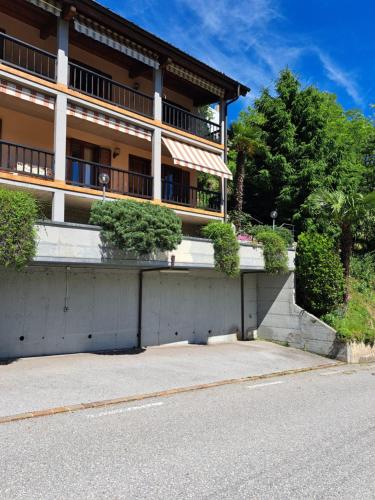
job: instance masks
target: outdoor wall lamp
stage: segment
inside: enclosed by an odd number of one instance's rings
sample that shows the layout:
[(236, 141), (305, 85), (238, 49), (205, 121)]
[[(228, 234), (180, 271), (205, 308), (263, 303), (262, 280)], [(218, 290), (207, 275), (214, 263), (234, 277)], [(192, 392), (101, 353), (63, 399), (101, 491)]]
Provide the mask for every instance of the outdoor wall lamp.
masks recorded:
[(278, 212), (276, 210), (272, 210), (274, 211), (271, 211), (270, 216), (272, 218), (273, 222), (273, 230), (275, 230), (275, 221), (278, 216)]
[(117, 158), (120, 154), (121, 151), (119, 147), (116, 147), (113, 151), (113, 159)]
[(105, 199), (105, 195), (106, 187), (109, 183), (110, 179), (109, 175), (106, 173), (100, 173), (98, 179), (103, 188), (103, 202)]

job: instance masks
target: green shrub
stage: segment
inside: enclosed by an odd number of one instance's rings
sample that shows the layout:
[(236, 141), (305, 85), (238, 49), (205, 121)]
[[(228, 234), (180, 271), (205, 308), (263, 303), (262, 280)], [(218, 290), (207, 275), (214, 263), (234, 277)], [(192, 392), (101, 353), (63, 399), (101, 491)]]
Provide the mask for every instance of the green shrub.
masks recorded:
[(253, 225), (252, 218), (250, 214), (240, 211), (232, 210), (228, 215), (230, 223), (231, 222), (235, 225), (237, 233), (245, 233), (250, 235), (251, 233), (251, 229)]
[(218, 271), (222, 272), (231, 277), (236, 277), (239, 273), (239, 243), (237, 240), (231, 224), (219, 222), (212, 222), (205, 226), (202, 230), (203, 235), (213, 241), (215, 261), (215, 267)]
[(337, 332), (339, 338), (345, 342), (356, 341), (362, 341), (366, 343), (374, 344), (375, 340), (375, 320), (374, 316), (375, 306), (375, 293), (374, 289), (368, 289), (361, 293), (359, 285), (356, 279), (350, 277), (349, 286), (350, 301), (346, 307), (341, 306), (334, 311), (323, 316), (322, 319), (334, 328)]
[(259, 242), (263, 244), (263, 251), (265, 263), (265, 269), (268, 273), (275, 274), (285, 273), (288, 272), (288, 259), (287, 246), (286, 242), (281, 235), (271, 229), (265, 229), (263, 225), (263, 230), (258, 232), (256, 238)]
[(33, 197), (26, 193), (19, 191), (0, 189), (0, 265), (19, 270), (25, 267), (34, 256), (36, 252), (36, 234), (35, 225), (39, 212), (37, 202)]
[(288, 247), (294, 243), (293, 235), (291, 231), (283, 227), (277, 227), (273, 230), (272, 226), (266, 225), (254, 225), (250, 230), (249, 234), (253, 236), (257, 240), (259, 241), (259, 233), (263, 233), (265, 231), (269, 232), (273, 232), (280, 236)]
[(182, 236), (181, 221), (171, 209), (146, 202), (139, 202), (131, 200), (120, 200), (116, 201), (99, 201), (93, 204), (90, 216), (90, 223), (101, 226), (101, 232), (102, 242), (138, 256), (142, 256), (160, 251), (172, 251), (182, 242)]
[(370, 253), (360, 256), (353, 256), (350, 263), (350, 269), (351, 275), (355, 280), (353, 282), (359, 291), (364, 293), (368, 290), (373, 292), (375, 289), (375, 253)]
[(296, 258), (296, 283), (297, 301), (299, 305), (315, 315), (320, 316), (332, 312), (343, 302), (344, 286), (343, 268), (339, 256), (335, 251), (333, 241), (329, 238), (317, 233), (302, 233), (298, 239)]

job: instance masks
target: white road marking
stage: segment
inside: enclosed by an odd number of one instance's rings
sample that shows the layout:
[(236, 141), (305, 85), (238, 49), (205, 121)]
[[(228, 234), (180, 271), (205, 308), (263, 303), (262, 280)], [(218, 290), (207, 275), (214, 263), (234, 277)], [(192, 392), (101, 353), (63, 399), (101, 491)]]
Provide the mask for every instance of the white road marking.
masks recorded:
[(274, 382), (262, 383), (254, 385), (247, 386), (248, 389), (251, 389), (263, 387), (274, 385), (282, 384), (285, 382), (281, 381), (272, 381)]
[(111, 415), (125, 413), (133, 411), (141, 410), (160, 406), (164, 404), (163, 402), (154, 402), (156, 403), (143, 404), (145, 405), (134, 406), (123, 408), (112, 410), (105, 411), (98, 413), (86, 415), (87, 418), (97, 418)]
[(322, 376), (323, 377), (328, 377), (331, 375), (338, 375), (343, 374), (347, 375), (348, 373), (353, 374), (351, 373), (355, 373), (355, 370), (349, 370), (351, 371), (346, 370), (336, 371), (338, 370), (331, 372), (322, 372), (318, 374)]

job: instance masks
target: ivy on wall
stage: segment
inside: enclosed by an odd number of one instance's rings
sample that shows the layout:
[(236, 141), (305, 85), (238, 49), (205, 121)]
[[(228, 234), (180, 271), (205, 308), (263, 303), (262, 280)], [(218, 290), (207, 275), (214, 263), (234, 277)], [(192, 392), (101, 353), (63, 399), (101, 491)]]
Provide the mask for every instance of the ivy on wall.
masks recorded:
[(212, 240), (214, 248), (215, 268), (219, 271), (225, 273), (227, 276), (234, 277), (238, 276), (239, 272), (239, 243), (234, 232), (231, 223), (211, 222), (201, 230), (204, 236)]
[(271, 229), (264, 229), (261, 231), (257, 232), (256, 238), (258, 242), (262, 243), (263, 247), (263, 252), (265, 264), (265, 271), (271, 274), (279, 274), (288, 272), (288, 256), (286, 239), (275, 231)]
[(35, 255), (36, 251), (36, 232), (35, 225), (39, 212), (39, 208), (36, 200), (30, 195), (24, 192), (4, 189), (0, 189), (0, 265), (9, 268), (20, 270), (24, 268), (32, 259)]

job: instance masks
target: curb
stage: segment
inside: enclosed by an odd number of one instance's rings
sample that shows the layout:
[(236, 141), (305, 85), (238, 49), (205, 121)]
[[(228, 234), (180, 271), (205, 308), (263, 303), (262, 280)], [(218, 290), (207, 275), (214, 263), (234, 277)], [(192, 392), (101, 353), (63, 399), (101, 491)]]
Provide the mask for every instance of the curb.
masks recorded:
[(173, 395), (218, 387), (222, 386), (254, 381), (259, 380), (308, 372), (331, 368), (346, 365), (344, 362), (336, 362), (334, 363), (319, 365), (313, 367), (301, 368), (260, 375), (248, 376), (234, 379), (230, 379), (203, 384), (170, 389), (166, 390), (123, 397), (112, 399), (93, 402), (83, 403), (51, 408), (30, 412), (23, 413), (0, 417), (0, 424), (8, 423), (40, 417), (45, 417), (59, 414), (68, 413), (126, 403), (161, 397), (165, 397)]

